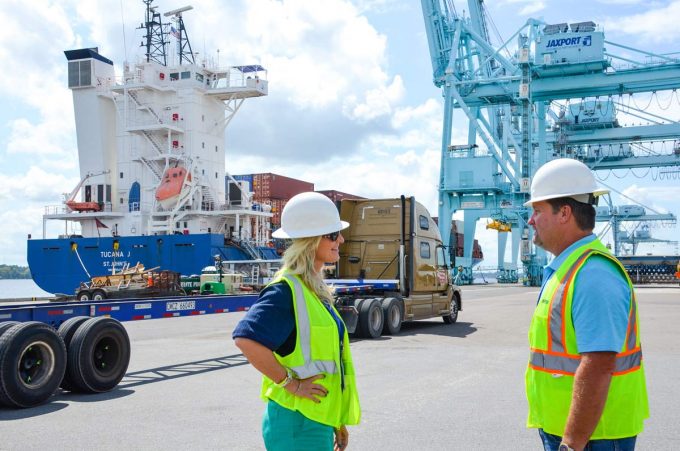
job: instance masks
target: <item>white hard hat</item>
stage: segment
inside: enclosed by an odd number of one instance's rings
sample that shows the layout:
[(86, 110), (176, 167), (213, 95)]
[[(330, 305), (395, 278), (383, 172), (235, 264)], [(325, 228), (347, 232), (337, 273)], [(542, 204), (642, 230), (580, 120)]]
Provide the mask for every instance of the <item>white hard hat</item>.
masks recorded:
[(608, 193), (609, 190), (599, 188), (592, 172), (586, 165), (579, 161), (568, 158), (561, 158), (550, 161), (539, 168), (532, 179), (531, 188), (531, 199), (523, 205), (528, 206), (535, 202), (564, 197), (569, 197), (584, 203), (589, 203), (591, 196), (596, 197)]
[(294, 196), (286, 203), (281, 216), (281, 227), (271, 234), (275, 238), (299, 238), (319, 236), (342, 230), (349, 227), (349, 223), (340, 220), (339, 214), (335, 205), (329, 198), (322, 194), (314, 192), (305, 192)]

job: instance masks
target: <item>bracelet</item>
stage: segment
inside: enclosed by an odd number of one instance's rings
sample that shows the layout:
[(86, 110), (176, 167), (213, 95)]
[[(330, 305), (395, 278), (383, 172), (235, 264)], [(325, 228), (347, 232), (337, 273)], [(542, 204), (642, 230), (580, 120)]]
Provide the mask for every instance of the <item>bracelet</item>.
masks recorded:
[(301, 386), (301, 380), (297, 379), (295, 379), (299, 382), (298, 383), (297, 387), (294, 393), (292, 394), (295, 395), (298, 393), (298, 392)]
[(294, 378), (293, 375), (292, 371), (290, 369), (286, 368), (286, 376), (281, 382), (277, 383), (275, 381), (275, 385), (282, 388), (289, 384)]

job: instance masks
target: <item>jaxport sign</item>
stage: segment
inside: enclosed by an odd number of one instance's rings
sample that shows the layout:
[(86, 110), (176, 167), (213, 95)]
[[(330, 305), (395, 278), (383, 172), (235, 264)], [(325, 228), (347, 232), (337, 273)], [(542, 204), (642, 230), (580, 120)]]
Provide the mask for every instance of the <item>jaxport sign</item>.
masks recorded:
[(549, 48), (561, 47), (582, 45), (583, 46), (592, 46), (592, 35), (587, 36), (579, 36), (567, 38), (553, 39), (549, 40), (546, 47)]

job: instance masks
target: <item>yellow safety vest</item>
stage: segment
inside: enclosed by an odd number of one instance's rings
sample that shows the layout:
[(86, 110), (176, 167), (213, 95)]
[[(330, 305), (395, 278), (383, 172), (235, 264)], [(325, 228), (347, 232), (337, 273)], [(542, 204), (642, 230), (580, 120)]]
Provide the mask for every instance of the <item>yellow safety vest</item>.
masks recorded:
[(526, 374), (526, 390), (529, 406), (527, 426), (531, 428), (540, 428), (553, 435), (563, 436), (571, 403), (574, 379), (580, 360), (571, 312), (575, 278), (587, 259), (593, 255), (601, 255), (616, 263), (627, 280), (631, 294), (628, 325), (623, 347), (616, 357), (616, 369), (613, 374), (604, 411), (590, 439), (613, 439), (637, 436), (643, 429), (643, 420), (649, 416), (648, 404), (640, 340), (637, 305), (632, 284), (621, 264), (598, 239), (574, 250), (545, 284), (533, 316), (529, 332), (530, 358)]
[(340, 352), (340, 342), (337, 324), (329, 312), (316, 295), (304, 285), (297, 276), (286, 275), (271, 282), (276, 283), (283, 280), (290, 286), (293, 297), (297, 333), (294, 351), (285, 357), (274, 354), (277, 360), (285, 367), (292, 370), (298, 378), (305, 379), (318, 374), (324, 374), (324, 378), (315, 381), (328, 390), (327, 397), (319, 398), (322, 402), (316, 403), (309, 399), (293, 395), (263, 375), (261, 397), (265, 400), (272, 400), (284, 407), (301, 413), (309, 419), (337, 428), (341, 426), (358, 424), (360, 420), (360, 407), (355, 381), (355, 373), (349, 346), (349, 339), (346, 329), (343, 337), (342, 356)]

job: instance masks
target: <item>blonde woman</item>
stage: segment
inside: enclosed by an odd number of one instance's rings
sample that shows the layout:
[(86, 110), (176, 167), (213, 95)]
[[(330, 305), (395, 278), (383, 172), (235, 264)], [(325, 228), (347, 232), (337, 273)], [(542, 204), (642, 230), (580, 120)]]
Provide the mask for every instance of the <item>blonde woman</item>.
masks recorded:
[(261, 293), (259, 299), (239, 323), (233, 333), (235, 343), (254, 367), (263, 375), (261, 396), (266, 403), (262, 429), (266, 450), (344, 450), (348, 443), (349, 434), (345, 426), (360, 423), (360, 409), (347, 331), (338, 313), (333, 306), (332, 293), (323, 280), (322, 271), (324, 263), (335, 263), (339, 258), (339, 245), (345, 241), (340, 232), (350, 225), (340, 220), (337, 208), (328, 198), (318, 193), (309, 192), (294, 196), (283, 209), (281, 228), (273, 233), (273, 237), (293, 240), (283, 256), (283, 266), (274, 279)]

